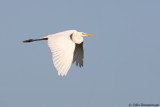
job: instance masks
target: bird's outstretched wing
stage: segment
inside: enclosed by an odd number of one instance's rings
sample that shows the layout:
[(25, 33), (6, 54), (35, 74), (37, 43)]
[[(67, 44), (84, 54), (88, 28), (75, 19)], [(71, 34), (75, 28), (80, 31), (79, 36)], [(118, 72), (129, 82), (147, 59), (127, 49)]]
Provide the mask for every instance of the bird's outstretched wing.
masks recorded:
[(66, 75), (70, 68), (73, 60), (73, 55), (75, 48), (75, 43), (73, 43), (73, 42), (70, 38), (70, 36), (62, 35), (56, 35), (54, 36), (48, 36), (48, 45), (52, 53), (52, 58), (54, 65), (58, 72), (58, 76), (59, 75), (63, 76)]
[(84, 51), (83, 50), (83, 42), (80, 44), (76, 44), (73, 58), (73, 63), (76, 62), (76, 66), (83, 67)]

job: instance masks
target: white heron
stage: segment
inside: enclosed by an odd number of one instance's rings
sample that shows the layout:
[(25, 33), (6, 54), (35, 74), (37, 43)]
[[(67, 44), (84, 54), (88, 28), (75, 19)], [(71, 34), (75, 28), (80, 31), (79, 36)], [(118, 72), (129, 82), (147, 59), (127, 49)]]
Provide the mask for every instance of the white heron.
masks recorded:
[(76, 65), (76, 66), (83, 67), (84, 52), (83, 49), (83, 37), (86, 36), (93, 36), (95, 35), (88, 34), (81, 32), (79, 32), (75, 30), (66, 30), (68, 31), (61, 32), (54, 34), (49, 35), (45, 37), (38, 39), (32, 39), (22, 41), (24, 42), (30, 42), (44, 40), (48, 40), (48, 45), (52, 53), (52, 57), (53, 63), (55, 67), (58, 72), (58, 75), (65, 76), (66, 76), (73, 62), (74, 63), (75, 61)]

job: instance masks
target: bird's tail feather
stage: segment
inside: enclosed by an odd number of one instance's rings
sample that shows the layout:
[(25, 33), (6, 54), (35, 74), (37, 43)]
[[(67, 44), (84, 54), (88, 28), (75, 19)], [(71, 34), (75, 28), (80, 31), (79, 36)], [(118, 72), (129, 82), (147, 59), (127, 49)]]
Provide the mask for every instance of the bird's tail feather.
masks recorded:
[(48, 40), (48, 38), (43, 38), (39, 39), (30, 39), (22, 41), (25, 43), (28, 42), (31, 42), (43, 40)]

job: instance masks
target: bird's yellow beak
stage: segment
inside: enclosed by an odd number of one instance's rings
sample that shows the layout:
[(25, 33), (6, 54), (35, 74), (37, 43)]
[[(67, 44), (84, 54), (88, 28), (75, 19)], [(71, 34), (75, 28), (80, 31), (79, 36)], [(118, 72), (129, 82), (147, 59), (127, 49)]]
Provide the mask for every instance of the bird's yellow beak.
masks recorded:
[(96, 36), (94, 35), (84, 33), (82, 33), (83, 35), (88, 36)]

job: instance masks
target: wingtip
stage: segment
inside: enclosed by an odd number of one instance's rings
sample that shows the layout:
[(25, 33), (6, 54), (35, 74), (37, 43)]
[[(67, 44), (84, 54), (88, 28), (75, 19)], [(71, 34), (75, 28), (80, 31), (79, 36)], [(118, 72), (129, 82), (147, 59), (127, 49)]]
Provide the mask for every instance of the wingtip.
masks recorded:
[(67, 76), (67, 73), (58, 72), (58, 76), (63, 76), (61, 77)]

